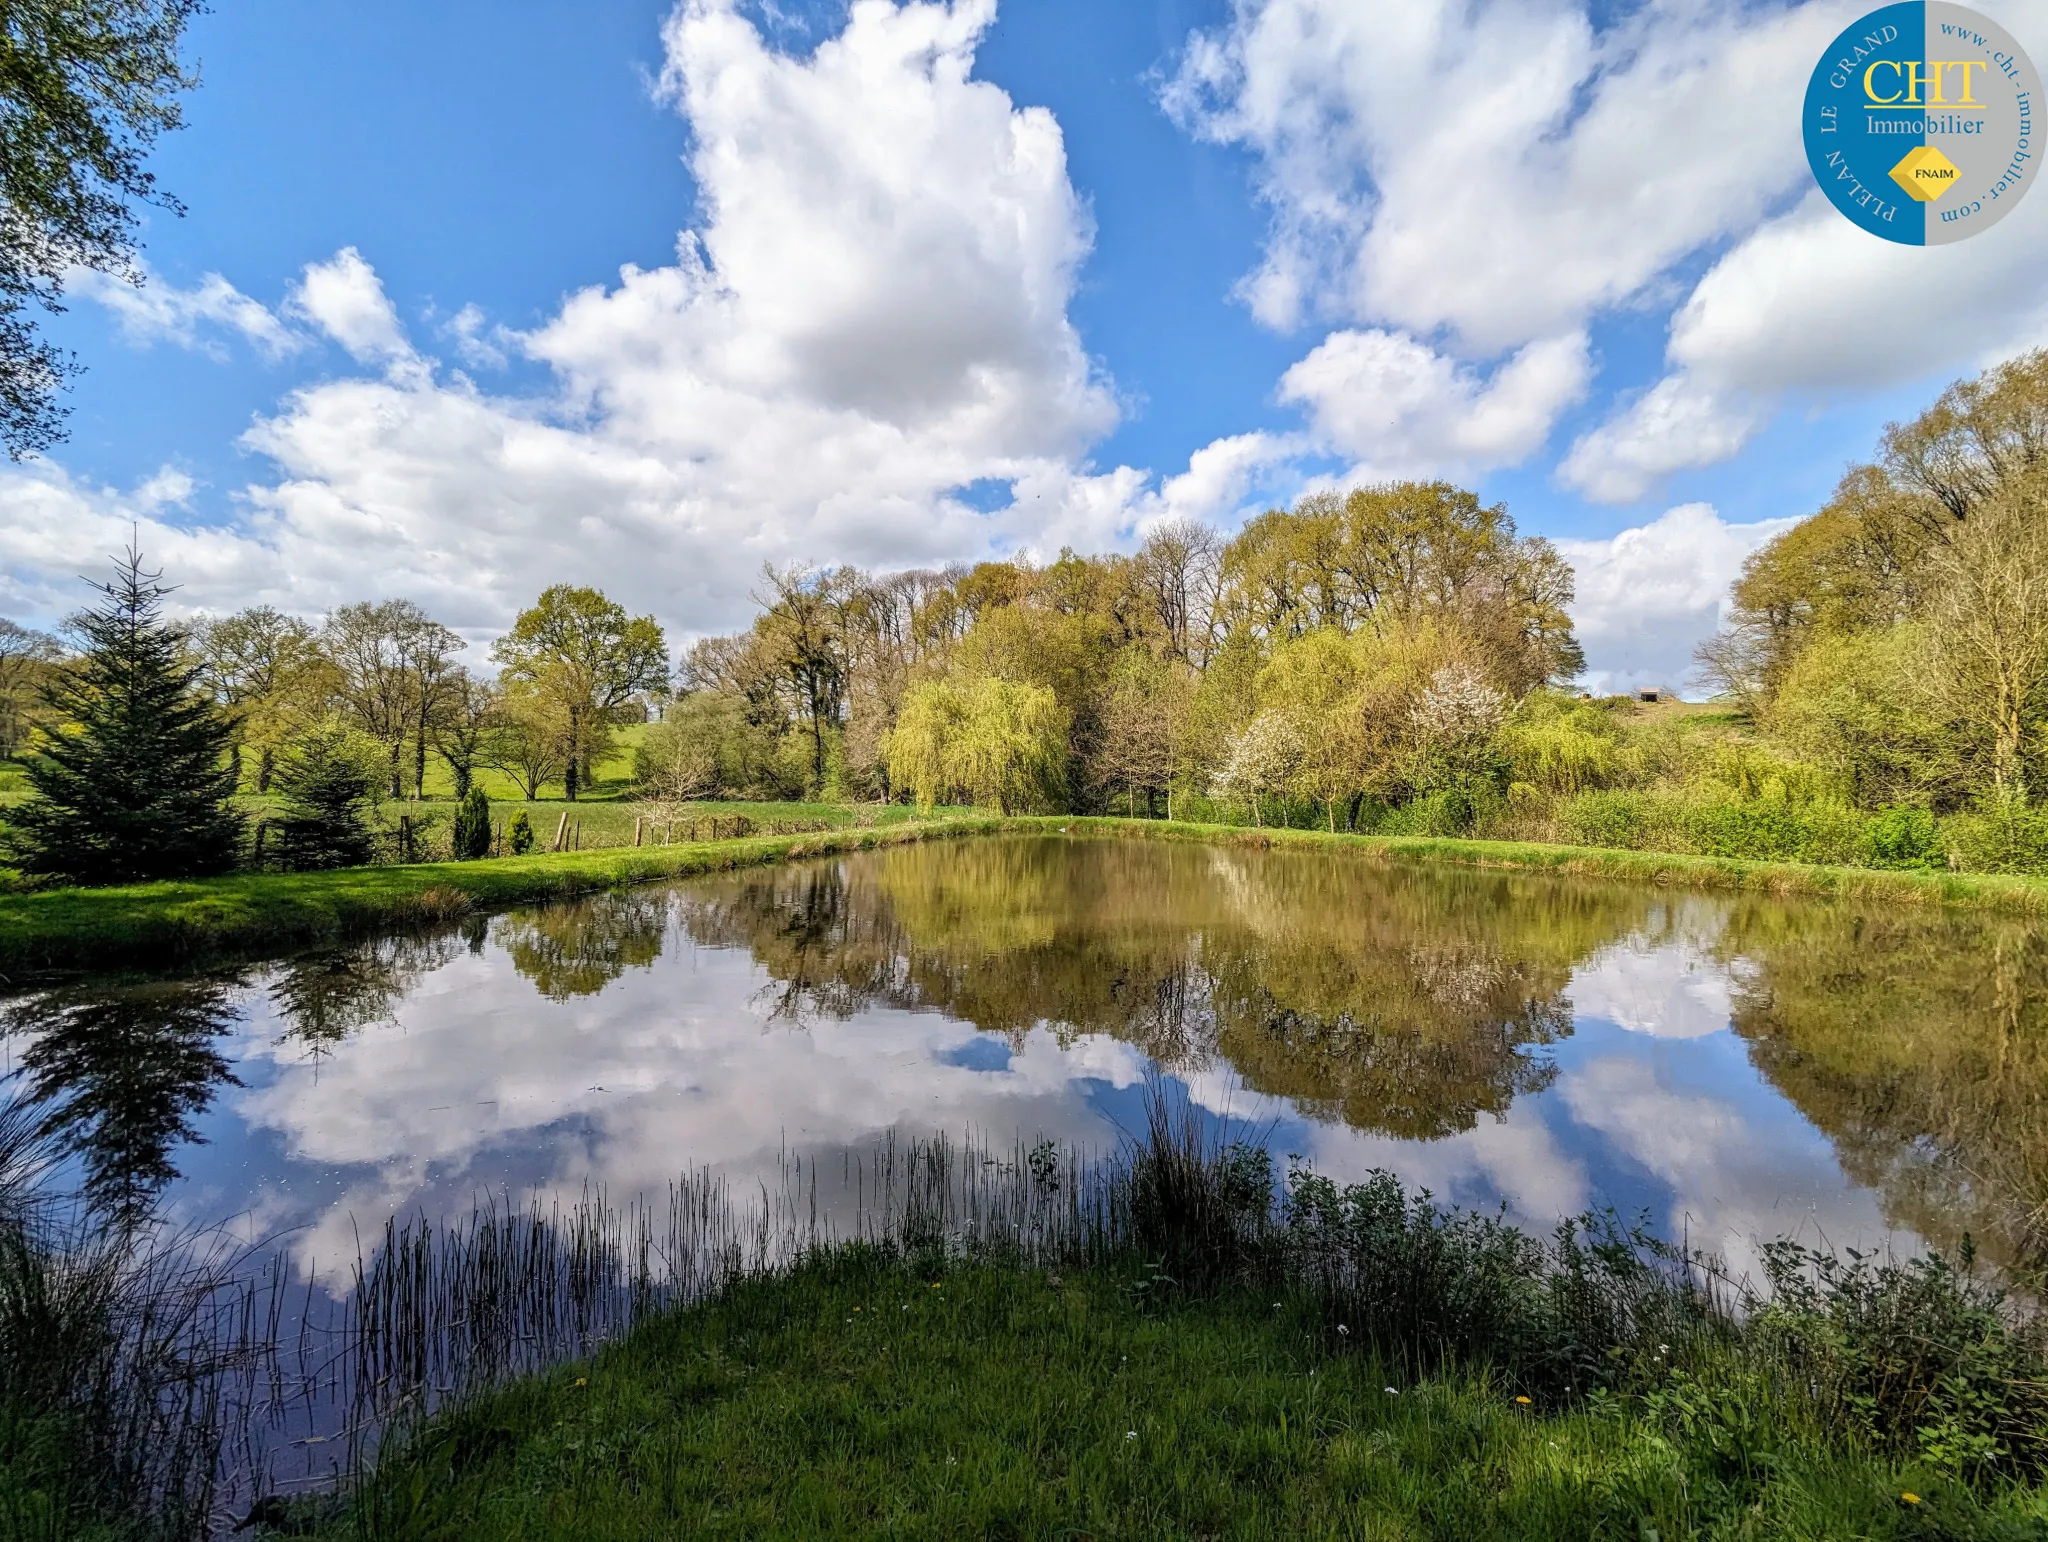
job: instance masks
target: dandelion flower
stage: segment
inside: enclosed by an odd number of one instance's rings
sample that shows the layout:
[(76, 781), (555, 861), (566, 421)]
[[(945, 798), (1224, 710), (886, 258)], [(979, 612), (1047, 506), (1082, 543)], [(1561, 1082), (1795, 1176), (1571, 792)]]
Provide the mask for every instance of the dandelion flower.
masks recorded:
[(1919, 1496), (1909, 1491), (1907, 1492), (1902, 1492), (1900, 1497), (1903, 1503), (1918, 1505), (1922, 1502)]
[(1513, 1400), (1519, 1405), (1531, 1405), (1531, 1399), (1527, 1396), (1523, 1395), (1519, 1395)]
[(587, 1385), (587, 1377), (579, 1377), (575, 1379), (574, 1384), (577, 1388)]

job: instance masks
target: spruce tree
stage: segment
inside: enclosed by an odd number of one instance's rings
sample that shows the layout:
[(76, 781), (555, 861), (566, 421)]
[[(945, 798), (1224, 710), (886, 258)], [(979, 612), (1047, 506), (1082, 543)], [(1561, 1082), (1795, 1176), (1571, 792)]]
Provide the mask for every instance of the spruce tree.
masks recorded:
[(370, 766), (350, 732), (336, 724), (310, 730), (281, 759), (274, 781), (283, 800), (283, 811), (273, 823), (276, 859), (288, 871), (303, 871), (365, 865), (374, 854), (374, 836), (369, 820), (376, 801), (377, 785)]
[(456, 860), (471, 860), (490, 856), (492, 837), (489, 800), (480, 785), (472, 782), (458, 807), (453, 826), (453, 855)]
[(113, 884), (219, 873), (235, 865), (244, 821), (231, 803), (236, 781), (227, 759), (233, 728), (198, 684), (201, 666), (187, 657), (181, 631), (163, 621), (161, 572), (147, 572), (133, 546), (117, 562), (114, 581), (96, 586), (104, 600), (76, 620), (87, 644), (82, 658), (43, 691), (44, 702), (68, 726), (50, 734), (25, 768), (34, 796), (11, 812), (10, 854), (25, 872), (63, 876), (81, 884)]

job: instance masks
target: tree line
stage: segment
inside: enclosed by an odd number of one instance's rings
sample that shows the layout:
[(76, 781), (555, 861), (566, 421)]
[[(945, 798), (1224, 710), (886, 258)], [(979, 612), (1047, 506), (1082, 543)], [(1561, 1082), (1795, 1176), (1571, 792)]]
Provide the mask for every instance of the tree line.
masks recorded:
[(1233, 538), (1187, 518), (1158, 526), (1134, 553), (1005, 561), (875, 576), (852, 568), (768, 570), (749, 629), (697, 642), (682, 658), (676, 698), (641, 750), (642, 775), (676, 795), (772, 798), (814, 796), (971, 803), (1004, 810), (1175, 812), (1191, 799), (1239, 801), (1259, 816), (1269, 804), (1313, 805), (1329, 825), (1354, 824), (1367, 800), (1396, 803), (1431, 794), (1471, 802), (1484, 770), (1476, 751), (1517, 700), (1578, 674), (1584, 660), (1569, 622), (1573, 572), (1547, 540), (1520, 536), (1506, 510), (1444, 482), (1406, 482), (1314, 495), (1255, 519)]

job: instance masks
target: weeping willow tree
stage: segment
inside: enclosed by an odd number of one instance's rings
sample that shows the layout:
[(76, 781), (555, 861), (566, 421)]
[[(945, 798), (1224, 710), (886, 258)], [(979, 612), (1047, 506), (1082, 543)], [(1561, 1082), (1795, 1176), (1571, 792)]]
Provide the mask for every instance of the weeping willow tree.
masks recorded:
[(978, 807), (996, 807), (1005, 815), (1026, 808), (1059, 805), (1064, 795), (1068, 718), (1051, 689), (990, 677), (962, 681), (928, 681), (912, 688), (906, 695), (889, 748), (890, 775), (900, 785), (911, 788), (921, 809), (961, 794)]

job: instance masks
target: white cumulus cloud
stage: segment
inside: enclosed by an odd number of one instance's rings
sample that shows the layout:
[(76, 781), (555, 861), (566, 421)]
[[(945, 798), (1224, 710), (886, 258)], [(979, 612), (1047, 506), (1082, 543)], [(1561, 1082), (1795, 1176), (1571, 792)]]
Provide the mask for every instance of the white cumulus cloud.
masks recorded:
[(239, 334), (267, 358), (277, 359), (298, 351), (306, 341), (282, 322), (271, 310), (242, 292), (219, 273), (208, 273), (192, 288), (178, 288), (144, 265), (137, 284), (92, 270), (78, 269), (67, 279), (67, 288), (111, 312), (127, 341), (142, 347), (162, 340), (224, 358), (215, 330)]
[[(971, 76), (976, 49), (995, 12), (991, 0), (854, 4), (841, 31), (802, 57), (776, 51), (733, 0), (685, 0), (667, 20), (661, 92), (689, 122), (702, 226), (679, 234), (676, 262), (577, 293), (531, 333), (507, 334), (465, 310), (444, 326), (465, 363), (515, 348), (550, 368), (552, 386), (531, 398), (490, 393), (420, 351), (366, 254), (352, 247), (307, 266), (286, 308), (361, 367), (293, 392), (243, 439), (270, 468), (240, 492), (235, 526), (180, 534), (219, 555), (180, 596), (195, 604), (240, 604), (259, 593), (306, 612), (362, 595), (408, 593), (460, 628), (488, 631), (551, 581), (591, 581), (686, 632), (737, 624), (761, 562), (808, 559), (892, 565), (1115, 544), (1161, 498), (1145, 472), (1090, 469), (1084, 454), (1116, 421), (1115, 395), (1085, 351), (1066, 311), (1093, 233), (1054, 118)], [(43, 465), (0, 476), (0, 559), (29, 586), (66, 581), (97, 548), (63, 530), (139, 510)], [(1226, 498), (1245, 454), (1226, 447), (1191, 469), (1178, 501)], [(955, 493), (989, 479), (1014, 485), (1015, 503), (989, 515)], [(214, 590), (207, 575), (233, 570), (238, 587)]]
[(1571, 613), (1588, 658), (1587, 684), (1601, 690), (1654, 686), (1677, 689), (1693, 671), (1692, 650), (1720, 625), (1731, 585), (1749, 553), (1796, 522), (1790, 518), (1742, 524), (1727, 523), (1710, 505), (1695, 503), (1674, 507), (1647, 525), (1625, 529), (1609, 539), (1560, 539), (1555, 543), (1577, 572), (1577, 597)]
[(1337, 331), (1282, 376), (1280, 400), (1304, 405), (1323, 445), (1360, 462), (1363, 474), (1381, 476), (1464, 474), (1521, 462), (1545, 441), (1558, 414), (1583, 396), (1591, 372), (1584, 333), (1531, 342), (1486, 377), (1406, 335), (1378, 329)]

